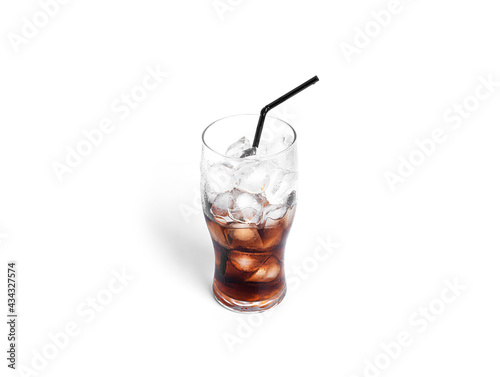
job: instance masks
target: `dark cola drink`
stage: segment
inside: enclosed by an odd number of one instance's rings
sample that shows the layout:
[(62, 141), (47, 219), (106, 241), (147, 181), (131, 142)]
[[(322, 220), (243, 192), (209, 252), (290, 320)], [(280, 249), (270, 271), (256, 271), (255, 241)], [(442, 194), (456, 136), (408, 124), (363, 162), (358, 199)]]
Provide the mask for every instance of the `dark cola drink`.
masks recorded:
[[(295, 132), (287, 123), (274, 118), (267, 119), (265, 129), (259, 147), (248, 154), (244, 152), (253, 149), (250, 140), (257, 124), (257, 116), (243, 115), (226, 118), (214, 123), (206, 129), (203, 135), (203, 152), (201, 164), (201, 188), (203, 209), (207, 226), (214, 245), (215, 263), (213, 290), (216, 300), (228, 309), (241, 312), (257, 312), (271, 308), (282, 300), (286, 291), (284, 260), (285, 248), (296, 210), (297, 170)], [(242, 130), (248, 130), (246, 136), (240, 137)]]
[(276, 301), (284, 296), (286, 288), (284, 272), (284, 254), (286, 241), (292, 224), (295, 211), (295, 207), (286, 210), (280, 219), (266, 219), (265, 223), (260, 226), (251, 226), (237, 223), (224, 225), (206, 216), (205, 217), (213, 243), (215, 252), (214, 293), (217, 299), (227, 306), (237, 306), (239, 302), (245, 303), (249, 310), (253, 308), (252, 303), (256, 303), (260, 309), (266, 309), (266, 302), (277, 305)]

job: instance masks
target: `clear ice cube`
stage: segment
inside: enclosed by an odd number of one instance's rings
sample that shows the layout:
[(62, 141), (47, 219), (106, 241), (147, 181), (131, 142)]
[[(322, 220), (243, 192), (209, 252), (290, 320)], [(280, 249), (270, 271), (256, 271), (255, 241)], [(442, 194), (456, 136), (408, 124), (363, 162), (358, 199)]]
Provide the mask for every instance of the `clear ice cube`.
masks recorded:
[(273, 204), (266, 207), (264, 212), (264, 216), (263, 216), (265, 220), (269, 219), (278, 220), (284, 217), (286, 213), (287, 209), (287, 205), (275, 205)]
[(227, 151), (226, 152), (226, 156), (239, 158), (243, 153), (243, 152), (251, 147), (251, 143), (250, 142), (246, 137), (243, 137), (228, 147)]
[(265, 189), (269, 186), (271, 175), (276, 166), (271, 162), (261, 162), (249, 161), (249, 162), (241, 165), (237, 171), (237, 187), (242, 190), (252, 193), (258, 194), (259, 193), (263, 193)]
[(216, 197), (212, 205), (210, 210), (216, 221), (224, 225), (232, 219), (229, 216), (229, 209), (234, 206), (234, 200), (233, 195), (229, 192), (225, 192), (216, 196)]
[(265, 200), (262, 195), (257, 195), (237, 189), (233, 189), (230, 193), (234, 199), (233, 203), (228, 212), (229, 216), (235, 221), (242, 223), (259, 224), (262, 216)]
[(251, 275), (247, 281), (252, 282), (259, 282), (263, 283), (265, 282), (269, 282), (277, 278), (280, 272), (280, 266), (278, 261), (275, 257), (271, 256), (266, 261), (255, 273)]
[(265, 140), (259, 147), (265, 149), (265, 155), (272, 155), (277, 154), (285, 150), (292, 144), (293, 140), (293, 135), (288, 135), (274, 137), (269, 140)]
[(232, 264), (239, 270), (246, 272), (253, 272), (257, 270), (265, 261), (268, 255), (264, 254), (243, 252), (236, 250), (231, 250), (228, 255), (228, 257)]
[(206, 189), (209, 199), (214, 200), (217, 195), (224, 192), (229, 191), (234, 187), (235, 183), (235, 177), (234, 170), (230, 164), (229, 166), (226, 162), (222, 164), (216, 164), (209, 167), (206, 173)]
[(297, 173), (293, 172), (289, 170), (276, 170), (272, 175), (268, 186), (265, 191), (265, 195), (268, 200), (273, 204), (285, 204), (287, 200), (289, 195), (294, 191), (296, 187), (297, 177)]
[(241, 228), (233, 227), (226, 230), (227, 238), (229, 242), (232, 249), (236, 249), (243, 248), (248, 249), (259, 250), (263, 248), (263, 243), (258, 231), (256, 228), (251, 228), (247, 227)]

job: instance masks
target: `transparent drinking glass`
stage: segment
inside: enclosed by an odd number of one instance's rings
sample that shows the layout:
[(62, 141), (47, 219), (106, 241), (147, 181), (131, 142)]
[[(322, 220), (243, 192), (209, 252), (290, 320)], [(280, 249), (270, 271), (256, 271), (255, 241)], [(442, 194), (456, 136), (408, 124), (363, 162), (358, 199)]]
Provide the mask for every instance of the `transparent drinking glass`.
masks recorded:
[(201, 195), (204, 214), (215, 252), (215, 267), (213, 290), (216, 300), (226, 308), (241, 312), (257, 312), (271, 308), (282, 300), (286, 292), (286, 285), (284, 269), (284, 255), (286, 242), (295, 214), (297, 199), (297, 164), (296, 133), (289, 124), (277, 118), (267, 116), (259, 147), (254, 155), (240, 159), (242, 152), (251, 146), (259, 115), (236, 115), (219, 120), (206, 127), (202, 137), (203, 142), (201, 166)]

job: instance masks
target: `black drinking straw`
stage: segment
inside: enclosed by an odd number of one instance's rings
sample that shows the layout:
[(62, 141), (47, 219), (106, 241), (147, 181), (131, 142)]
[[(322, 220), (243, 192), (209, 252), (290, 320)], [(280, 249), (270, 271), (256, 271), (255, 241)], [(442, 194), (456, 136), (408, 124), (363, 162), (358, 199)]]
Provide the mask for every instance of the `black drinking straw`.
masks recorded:
[(274, 101), (267, 105), (261, 110), (256, 131), (253, 142), (252, 148), (245, 150), (241, 156), (241, 158), (250, 156), (256, 154), (256, 149), (259, 145), (260, 140), (262, 133), (266, 115), (270, 110), (284, 102), (297, 94), (312, 85), (319, 81), (319, 77), (315, 76), (314, 77), (305, 82)]

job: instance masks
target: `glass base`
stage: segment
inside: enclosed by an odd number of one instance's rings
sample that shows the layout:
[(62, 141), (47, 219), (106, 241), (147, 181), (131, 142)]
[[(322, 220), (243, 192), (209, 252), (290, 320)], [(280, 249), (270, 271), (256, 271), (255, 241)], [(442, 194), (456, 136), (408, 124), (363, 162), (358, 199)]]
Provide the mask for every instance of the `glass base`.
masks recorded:
[(256, 313), (265, 311), (277, 305), (282, 301), (286, 294), (286, 284), (283, 288), (277, 295), (269, 299), (261, 301), (242, 301), (234, 299), (226, 295), (221, 291), (218, 288), (214, 280), (213, 286), (213, 290), (214, 296), (217, 302), (227, 309), (235, 312), (242, 313)]

